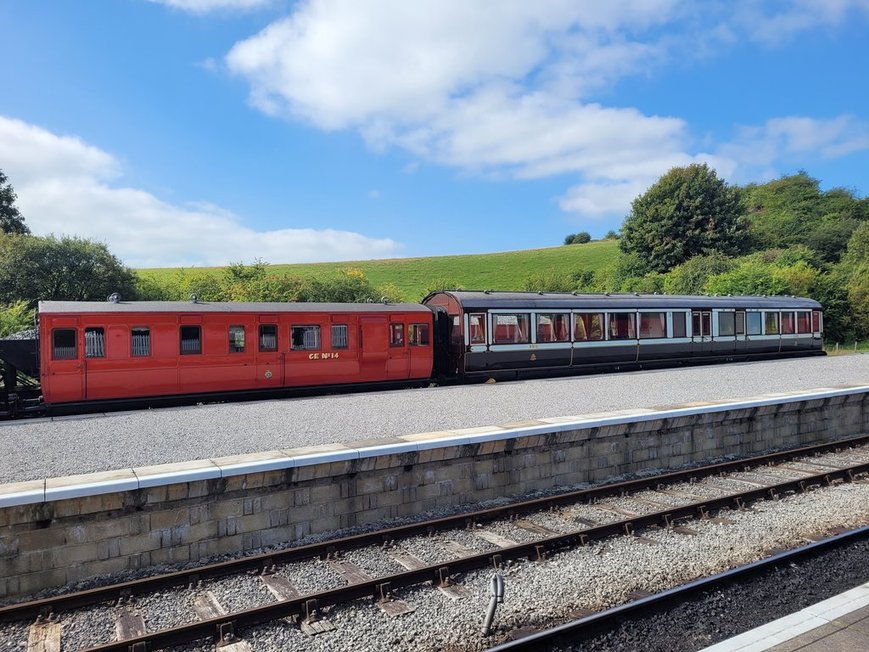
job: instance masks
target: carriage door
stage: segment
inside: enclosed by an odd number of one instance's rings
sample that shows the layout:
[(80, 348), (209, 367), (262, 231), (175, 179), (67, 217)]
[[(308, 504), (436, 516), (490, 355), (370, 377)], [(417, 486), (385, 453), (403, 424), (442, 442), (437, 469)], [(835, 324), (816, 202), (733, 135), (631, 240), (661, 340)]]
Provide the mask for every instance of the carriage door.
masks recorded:
[(77, 318), (57, 319), (48, 322), (50, 333), (49, 338), (48, 363), (42, 362), (44, 391), (47, 403), (75, 401), (83, 400), (85, 393), (85, 374), (83, 360), (83, 344), (81, 332), (77, 327)]
[(407, 325), (402, 321), (390, 321), (389, 326), (389, 343), (387, 357), (387, 377), (391, 379), (397, 379), (408, 378), (410, 374), (410, 356), (408, 342)]
[(258, 317), (255, 348), (256, 370), (256, 384), (257, 388), (281, 387), (284, 383), (284, 355), (281, 351), (278, 339), (279, 332), (277, 315), (262, 315)]
[(735, 350), (738, 353), (743, 353), (747, 351), (746, 318), (746, 314), (744, 310), (737, 310), (735, 313), (735, 339), (736, 337)]
[(702, 357), (711, 355), (713, 345), (711, 323), (711, 311), (707, 310), (692, 310), (692, 355), (696, 357)]
[(360, 318), (359, 335), (360, 359), (360, 377), (363, 382), (373, 382), (384, 380), (386, 376), (386, 366), (388, 353), (389, 333), (387, 316), (366, 316)]

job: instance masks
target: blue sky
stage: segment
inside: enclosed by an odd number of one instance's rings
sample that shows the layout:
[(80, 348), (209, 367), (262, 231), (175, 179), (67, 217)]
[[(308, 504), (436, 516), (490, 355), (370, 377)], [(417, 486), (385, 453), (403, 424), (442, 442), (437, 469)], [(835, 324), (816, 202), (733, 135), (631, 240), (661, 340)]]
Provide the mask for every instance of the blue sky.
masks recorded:
[(826, 188), (845, 185), (861, 196), (869, 195), (869, 0), (732, 1), (622, 0), (583, 2), (574, 0), (116, 0), (11, 0), (0, 4), (0, 57), (6, 63), (0, 101), (0, 165), (18, 192), (18, 205), (33, 232), (78, 235), (104, 242), (130, 266), (212, 265), (259, 260), (278, 263), (477, 253), (559, 245), (566, 233), (586, 230), (596, 237), (619, 227), (633, 199), (672, 166), (705, 161), (730, 183), (762, 182), (803, 168)]

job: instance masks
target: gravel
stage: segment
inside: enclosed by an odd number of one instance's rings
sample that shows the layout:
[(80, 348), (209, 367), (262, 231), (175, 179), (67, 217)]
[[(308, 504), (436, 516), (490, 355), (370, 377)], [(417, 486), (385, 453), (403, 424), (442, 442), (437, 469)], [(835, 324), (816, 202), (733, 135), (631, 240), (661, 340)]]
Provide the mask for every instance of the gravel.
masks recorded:
[(551, 379), (238, 403), (4, 422), (0, 427), (0, 483), (13, 482), (310, 445), (397, 436), (412, 433), (491, 425), (540, 418), (579, 415), (604, 411), (678, 404), (690, 401), (735, 399), (773, 392), (807, 390), (822, 386), (869, 383), (869, 356), (857, 354)]
[(849, 590), (869, 580), (869, 541), (863, 540), (819, 555), (775, 567), (758, 577), (705, 593), (665, 611), (637, 620), (626, 620), (614, 629), (568, 646), (554, 648), (560, 652), (598, 652), (640, 649), (652, 652), (693, 652), (772, 621)]

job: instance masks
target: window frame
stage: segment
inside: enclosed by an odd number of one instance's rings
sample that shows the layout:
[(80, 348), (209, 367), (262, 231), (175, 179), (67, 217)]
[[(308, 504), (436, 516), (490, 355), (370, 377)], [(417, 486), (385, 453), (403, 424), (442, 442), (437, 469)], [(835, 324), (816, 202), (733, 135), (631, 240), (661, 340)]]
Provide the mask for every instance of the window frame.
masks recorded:
[[(727, 338), (736, 337), (736, 319), (735, 312), (727, 311), (718, 311), (718, 337)], [(726, 330), (730, 332), (722, 332), (722, 325), (727, 326)], [(723, 322), (730, 322), (726, 324), (723, 324)]]
[[(263, 353), (275, 353), (279, 351), (279, 328), (277, 323), (259, 323), (257, 331), (257, 338), (258, 352)], [(263, 347), (264, 335), (267, 335), (262, 331), (266, 328), (273, 329), (274, 341), (274, 347)]]
[[(491, 336), (493, 345), (524, 345), (531, 344), (531, 312), (499, 312), (497, 313), (490, 313), (492, 318), (492, 323)], [(508, 317), (512, 317), (516, 320), (515, 324), (503, 324), (515, 329), (513, 339), (509, 341), (502, 341), (497, 339), (497, 330), (500, 320)], [(524, 333), (523, 327), (519, 322), (524, 322)], [(524, 338), (517, 339), (518, 337), (524, 335)]]
[[(203, 347), (202, 344), (202, 328), (200, 324), (181, 324), (179, 327), (179, 345), (180, 355), (201, 355)], [(195, 329), (197, 336), (195, 339), (198, 347), (194, 350), (184, 351), (185, 334), (185, 330), (190, 331), (191, 329)], [(192, 340), (189, 336), (186, 339), (191, 342)]]
[[(235, 324), (228, 326), (227, 332), (228, 338), (228, 352), (231, 354), (240, 353), (244, 353), (246, 348), (246, 331), (244, 325)], [(236, 334), (241, 333), (241, 344), (239, 348), (237, 337), (232, 337)]]
[[(484, 345), (488, 343), (488, 332), (487, 313), (483, 312), (476, 312), (472, 313), (468, 313), (468, 345)], [(472, 322), (476, 317), (478, 324), (474, 325)], [(474, 335), (478, 336), (475, 339)], [(482, 339), (479, 338), (482, 334)], [(475, 333), (475, 328), (477, 329)]]
[[(552, 312), (534, 312), (534, 334), (536, 343), (553, 344), (562, 344), (571, 342), (571, 324), (570, 313), (554, 311)], [(540, 319), (541, 317), (549, 319), (553, 339), (545, 341), (541, 341), (539, 337), (541, 324)], [(557, 330), (556, 323), (562, 321), (566, 320), (566, 331), (562, 340), (556, 337)]]
[[(53, 328), (51, 332), (52, 336), (51, 342), (52, 346), (51, 354), (51, 359), (60, 361), (69, 360), (78, 360), (78, 353), (77, 328), (62, 327), (60, 328)], [(57, 345), (57, 334), (63, 332), (72, 333), (72, 347), (67, 346), (59, 347)], [(58, 356), (57, 352), (59, 348), (62, 349), (67, 349), (72, 348), (72, 355), (62, 355)]]
[[(105, 327), (99, 326), (88, 326), (84, 328), (85, 356), (86, 359), (101, 359), (106, 358), (106, 336)], [(91, 333), (99, 335), (97, 337), (88, 337)], [(93, 345), (96, 350), (89, 348)], [(89, 340), (97, 340), (94, 342), (89, 342)]]
[[(780, 311), (764, 311), (763, 326), (764, 334), (769, 335), (781, 335), (780, 320)], [(770, 317), (774, 323), (774, 330), (769, 330), (770, 322)]]
[[(687, 338), (687, 314), (683, 311), (671, 311), (671, 330), (673, 338)], [(680, 321), (681, 325), (681, 333), (677, 333), (677, 321)]]
[[(746, 336), (760, 335), (764, 335), (764, 317), (762, 311), (746, 311)], [(752, 326), (752, 317), (756, 317), (756, 333)]]
[[(606, 336), (606, 313), (603, 311), (582, 311), (584, 312), (573, 312), (573, 318), (572, 341), (577, 342), (585, 342), (604, 341)], [(587, 337), (583, 338), (577, 338), (577, 326), (581, 323)], [(591, 337), (594, 332), (597, 327), (598, 337)]]
[[(632, 311), (612, 311), (606, 313), (607, 329), (607, 341), (629, 341), (638, 339), (637, 326), (637, 313)], [(619, 320), (612, 317), (625, 316), (628, 318), (628, 333), (625, 337), (614, 336), (613, 329), (613, 325), (618, 323)]]
[[(640, 311), (638, 320), (637, 321), (637, 333), (638, 339), (663, 339), (668, 337), (667, 328), (667, 311)], [(656, 316), (656, 321), (660, 321), (661, 317), (663, 317), (663, 334), (643, 334), (643, 321), (645, 317), (651, 317)]]
[[(332, 349), (344, 350), (349, 348), (349, 324), (330, 324), (330, 345)], [(336, 337), (336, 328), (343, 332), (343, 344), (340, 337)]]
[[(152, 352), (151, 341), (151, 331), (150, 327), (142, 326), (135, 326), (130, 328), (130, 358), (141, 358), (150, 357)], [(143, 331), (146, 337), (145, 342), (146, 342), (145, 353), (138, 352), (134, 343), (137, 331)]]
[(404, 322), (389, 322), (389, 346), (392, 348), (402, 348), (406, 345), (405, 328)]
[[(322, 350), (321, 328), (320, 324), (296, 324), (290, 326), (290, 351), (318, 351)], [(307, 346), (306, 339), (305, 333), (312, 332), (316, 333), (316, 346)], [(301, 344), (296, 346), (295, 339), (295, 333), (298, 329), (301, 333)]]
[[(431, 325), (427, 323), (411, 323), (408, 327), (409, 332), (408, 343), (410, 347), (426, 347), (431, 345)], [(425, 335), (424, 341), (418, 337), (419, 333), (424, 333)]]

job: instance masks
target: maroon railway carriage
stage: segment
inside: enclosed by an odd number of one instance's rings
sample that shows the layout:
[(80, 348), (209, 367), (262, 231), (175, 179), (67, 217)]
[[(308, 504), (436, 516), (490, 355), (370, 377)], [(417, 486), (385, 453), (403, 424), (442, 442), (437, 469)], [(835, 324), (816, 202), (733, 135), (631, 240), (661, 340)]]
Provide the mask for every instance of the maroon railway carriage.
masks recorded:
[(79, 302), (48, 301), (39, 303), (40, 380), (46, 406), (155, 397), (171, 397), (329, 386), (428, 383), (433, 371), (433, 310), (416, 304), (219, 303), (173, 302)]

